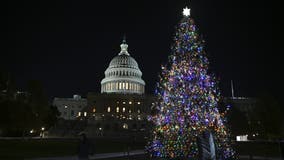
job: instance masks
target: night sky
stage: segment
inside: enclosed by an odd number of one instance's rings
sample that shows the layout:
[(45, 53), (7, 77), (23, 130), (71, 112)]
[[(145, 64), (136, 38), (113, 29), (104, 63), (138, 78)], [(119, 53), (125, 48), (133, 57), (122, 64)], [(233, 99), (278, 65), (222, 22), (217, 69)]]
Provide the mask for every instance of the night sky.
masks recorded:
[(128, 51), (136, 59), (143, 74), (143, 78), (146, 83), (146, 93), (153, 93), (160, 69), (160, 65), (166, 63), (169, 54), (175, 27), (182, 17), (182, 9), (186, 6), (191, 7), (191, 15), (195, 20), (206, 42), (206, 49), (210, 62), (211, 69), (220, 80), (220, 88), (224, 96), (230, 96), (230, 79), (234, 80), (236, 96), (256, 96), (261, 93), (267, 92), (277, 96), (280, 92), (279, 85), (281, 81), (279, 77), (280, 69), (280, 59), (274, 51), (272, 44), (272, 12), (269, 3), (261, 0), (255, 2), (246, 0), (190, 0), (170, 1), (144, 0), (138, 1), (132, 0), (94, 1), (52, 1), (6, 2), (1, 10), (1, 68), (11, 73), (15, 79), (20, 90), (25, 90), (27, 81), (34, 79), (42, 81), (48, 97), (70, 97), (74, 94), (80, 94), (85, 96), (88, 91), (100, 92), (100, 82), (104, 76), (104, 72), (112, 58), (119, 53), (123, 35), (125, 34), (129, 46)]

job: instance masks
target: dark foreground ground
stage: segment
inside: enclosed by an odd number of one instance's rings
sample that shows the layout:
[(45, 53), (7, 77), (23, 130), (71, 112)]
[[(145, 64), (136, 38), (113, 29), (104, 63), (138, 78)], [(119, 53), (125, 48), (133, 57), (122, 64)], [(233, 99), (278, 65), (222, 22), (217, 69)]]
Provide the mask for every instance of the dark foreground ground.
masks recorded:
[[(75, 156), (77, 155), (79, 140), (77, 139), (32, 139), (26, 140), (22, 139), (12, 140), (5, 140), (1, 139), (0, 142), (0, 160), (25, 159), (35, 158), (42, 157), (52, 157), (71, 156)], [(276, 142), (252, 141), (250, 142), (240, 142), (236, 143), (236, 150), (239, 155), (264, 157), (264, 159), (267, 157), (281, 158), (281, 151), (279, 143)], [(120, 152), (125, 152), (128, 148), (131, 150), (135, 150), (139, 149), (143, 150), (146, 142), (140, 141), (133, 142), (129, 143), (128, 139), (118, 139), (101, 138), (89, 140), (93, 147), (93, 154), (105, 153)], [(110, 158), (113, 160), (136, 160), (149, 159), (144, 155), (135, 155), (137, 156), (114, 158)], [(109, 159), (103, 159), (106, 160), (111, 160)]]
[[(78, 149), (79, 139), (11, 139), (7, 140), (3, 139), (0, 139), (0, 160), (19, 159), (25, 159), (43, 157), (53, 157), (70, 156), (74, 156), (78, 154)], [(131, 150), (140, 149), (144, 149), (145, 143), (140, 141), (130, 143), (127, 138), (116, 139), (104, 138), (99, 138), (97, 139), (89, 139), (90, 144), (94, 147), (91, 148), (94, 154), (99, 153), (125, 152), (127, 148)]]

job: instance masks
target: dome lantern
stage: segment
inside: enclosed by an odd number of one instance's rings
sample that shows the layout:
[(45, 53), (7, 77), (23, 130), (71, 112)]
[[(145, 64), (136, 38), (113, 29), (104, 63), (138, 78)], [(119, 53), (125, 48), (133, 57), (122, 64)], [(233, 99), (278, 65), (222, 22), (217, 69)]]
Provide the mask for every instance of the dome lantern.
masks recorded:
[(124, 36), (122, 44), (120, 45), (121, 49), (120, 53), (118, 54), (120, 55), (124, 54), (129, 56), (130, 55), (127, 50), (128, 49), (128, 45), (126, 44), (126, 40), (125, 36)]

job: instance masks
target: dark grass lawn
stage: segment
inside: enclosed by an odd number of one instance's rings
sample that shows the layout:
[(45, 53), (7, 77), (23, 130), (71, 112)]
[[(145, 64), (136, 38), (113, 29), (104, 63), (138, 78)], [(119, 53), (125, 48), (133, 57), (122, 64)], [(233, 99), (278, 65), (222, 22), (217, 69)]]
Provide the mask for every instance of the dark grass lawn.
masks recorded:
[[(69, 156), (73, 156), (77, 155), (78, 151), (78, 147), (79, 141), (78, 139), (41, 139), (37, 140), (33, 139), (25, 140), (22, 139), (18, 140), (0, 140), (0, 160), (19, 159), (35, 158), (42, 157), (52, 157)], [(129, 146), (131, 150), (140, 149), (144, 149), (145, 143), (141, 142), (131, 143), (127, 143), (127, 139), (108, 139), (91, 139), (89, 140), (92, 145), (93, 153), (102, 153), (119, 152), (123, 152)]]
[(136, 155), (138, 156), (134, 156), (126, 157), (128, 156), (122, 157), (114, 158), (106, 159), (102, 159), (105, 160), (146, 160), (151, 159), (145, 155)]
[(254, 142), (256, 141), (252, 142), (248, 141), (249, 142), (238, 142), (236, 145), (236, 150), (239, 155), (250, 155), (268, 157), (281, 157), (281, 152), (280, 148), (279, 143), (275, 142), (262, 142), (264, 141)]
[(0, 159), (6, 160), (11, 159), (24, 159), (29, 158), (44, 157), (57, 156), (76, 155), (77, 153), (78, 140), (64, 140), (66, 141), (59, 140), (61, 141), (55, 140), (0, 140)]
[(103, 138), (105, 139), (91, 139), (90, 141), (92, 145), (93, 147), (94, 145), (94, 153), (107, 153), (118, 152), (122, 152), (126, 151), (129, 146), (130, 151), (131, 150), (144, 149), (145, 147), (146, 142), (141, 141), (139, 142), (135, 142), (129, 143), (127, 138), (119, 139), (109, 139)]

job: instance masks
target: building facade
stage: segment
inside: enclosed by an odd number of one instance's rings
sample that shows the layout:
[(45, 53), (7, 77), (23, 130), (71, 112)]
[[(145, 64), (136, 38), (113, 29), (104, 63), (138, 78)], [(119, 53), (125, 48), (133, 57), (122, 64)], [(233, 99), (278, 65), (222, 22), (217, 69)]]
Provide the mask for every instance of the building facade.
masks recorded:
[(58, 110), (60, 113), (60, 118), (64, 119), (65, 120), (76, 120), (78, 117), (86, 115), (87, 113), (82, 112), (82, 109), (86, 107), (87, 105), (87, 99), (85, 98), (83, 98), (79, 95), (73, 95), (73, 98), (54, 98), (53, 102), (53, 106), (56, 106)]

